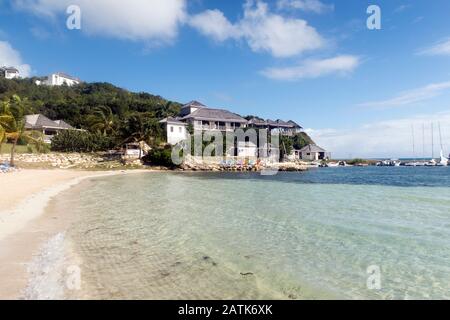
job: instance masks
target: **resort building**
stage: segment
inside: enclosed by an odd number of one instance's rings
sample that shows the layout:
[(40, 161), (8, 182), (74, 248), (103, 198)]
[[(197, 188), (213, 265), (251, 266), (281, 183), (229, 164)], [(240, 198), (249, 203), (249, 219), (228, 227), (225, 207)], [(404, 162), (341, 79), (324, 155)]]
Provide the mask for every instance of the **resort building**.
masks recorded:
[(304, 129), (292, 120), (286, 122), (282, 120), (265, 120), (258, 118), (254, 118), (247, 120), (235, 113), (222, 109), (217, 109), (208, 107), (197, 101), (191, 101), (182, 107), (179, 116), (175, 118), (165, 118), (159, 122), (166, 125), (167, 135), (167, 142), (171, 144), (175, 144), (183, 140), (187, 137), (187, 131), (182, 129), (183, 125), (191, 125), (194, 131), (212, 131), (233, 132), (237, 129), (244, 128), (267, 129), (271, 132), (278, 132), (283, 135), (291, 135), (300, 132)]
[[(194, 132), (217, 131), (225, 133), (229, 132), (232, 133), (239, 129), (249, 128), (260, 129), (266, 129), (271, 133), (277, 132), (283, 135), (291, 136), (303, 130), (303, 128), (292, 120), (286, 122), (282, 120), (264, 120), (256, 117), (248, 120), (233, 112), (222, 109), (211, 108), (197, 101), (192, 101), (182, 106), (179, 116), (175, 118), (171, 117), (161, 120), (160, 123), (164, 125), (167, 135), (167, 143), (174, 145), (188, 138), (188, 127), (190, 126)], [(261, 152), (262, 148), (255, 143), (247, 140), (243, 141), (237, 141), (233, 150), (228, 150), (228, 153), (233, 156), (248, 157), (257, 157)]]
[(291, 136), (297, 133), (302, 132), (303, 128), (292, 120), (286, 122), (279, 119), (275, 121), (270, 119), (264, 120), (263, 119), (254, 117), (248, 121), (248, 126), (253, 128), (260, 129), (266, 129), (273, 133), (278, 133), (281, 135)]
[(192, 101), (182, 107), (180, 115), (182, 121), (192, 125), (195, 132), (196, 131), (212, 131), (216, 130), (226, 132), (234, 132), (236, 129), (245, 127), (247, 123), (247, 120), (236, 114), (226, 110), (209, 108), (196, 101)]
[(167, 143), (174, 145), (181, 141), (185, 140), (187, 137), (187, 125), (186, 123), (171, 117), (166, 118), (160, 121), (161, 124), (164, 124), (167, 135)]
[(19, 70), (13, 67), (0, 67), (0, 75), (7, 79), (12, 79), (19, 78), (20, 76), (20, 74)]
[(44, 135), (44, 143), (51, 143), (51, 138), (61, 131), (66, 130), (77, 130), (62, 120), (53, 121), (41, 114), (34, 114), (25, 116), (25, 129), (31, 131), (31, 130), (36, 131), (41, 131)]
[(299, 150), (293, 150), (292, 157), (290, 158), (301, 160), (306, 160), (313, 161), (330, 159), (331, 157), (330, 152), (329, 154), (326, 150), (316, 145), (310, 144)]
[[(64, 73), (58, 72), (60, 73), (54, 73), (48, 76), (46, 80), (42, 82), (43, 84), (51, 86), (63, 86), (61, 85), (73, 86), (81, 83), (81, 80), (79, 79)], [(36, 83), (39, 84), (41, 83)]]

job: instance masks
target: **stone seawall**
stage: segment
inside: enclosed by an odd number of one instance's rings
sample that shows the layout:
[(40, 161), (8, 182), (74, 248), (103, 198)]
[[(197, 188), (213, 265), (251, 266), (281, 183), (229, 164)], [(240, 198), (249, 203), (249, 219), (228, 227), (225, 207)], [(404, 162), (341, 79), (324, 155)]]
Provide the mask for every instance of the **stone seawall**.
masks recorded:
[[(49, 153), (45, 154), (15, 154), (15, 160), (16, 164), (21, 167), (40, 167), (53, 168), (70, 169), (74, 168), (85, 169), (111, 169), (123, 167), (124, 163), (120, 155), (103, 154), (91, 153), (93, 154), (71, 153)], [(0, 157), (0, 162), (9, 162), (10, 158), (10, 154), (2, 154)], [(135, 163), (131, 163), (134, 165), (141, 165), (139, 160)]]
[[(71, 169), (110, 170), (116, 169), (139, 168), (143, 168), (144, 164), (138, 159), (124, 159), (121, 154), (98, 153), (52, 153), (43, 154), (16, 154), (15, 159), (16, 165), (21, 168), (48, 168)], [(184, 171), (260, 171), (269, 169), (279, 171), (304, 171), (308, 169), (308, 165), (301, 163), (273, 163), (256, 160), (235, 159), (226, 161), (218, 157), (205, 158), (203, 159), (191, 157), (187, 157), (182, 165), (176, 169)], [(8, 163), (10, 158), (10, 154), (2, 154), (0, 157), (0, 163)], [(157, 170), (167, 170), (167, 168), (147, 164), (149, 168)]]

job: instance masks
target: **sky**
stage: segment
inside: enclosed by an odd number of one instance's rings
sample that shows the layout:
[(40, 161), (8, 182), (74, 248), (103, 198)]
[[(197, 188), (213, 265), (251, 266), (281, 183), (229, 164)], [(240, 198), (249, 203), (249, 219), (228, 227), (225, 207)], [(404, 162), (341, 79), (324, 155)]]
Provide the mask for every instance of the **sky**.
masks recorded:
[[(211, 107), (224, 108), (242, 115), (253, 115), (273, 119), (293, 120), (302, 125), (317, 143), (338, 158), (362, 157), (367, 158), (383, 157), (394, 158), (431, 156), (431, 124), (434, 123), (434, 150), (437, 157), (442, 144), (445, 154), (450, 153), (450, 1), (444, 0), (384, 0), (166, 0), (0, 0), (0, 65), (17, 66), (24, 76), (44, 76), (57, 71), (65, 72), (89, 82), (104, 81), (132, 91), (144, 91), (183, 103), (196, 99)], [(80, 7), (80, 29), (69, 29), (66, 22), (71, 16), (66, 12), (71, 4)], [(367, 13), (370, 4), (380, 8), (380, 29), (369, 29), (367, 23), (373, 12)], [(440, 125), (442, 139), (438, 139)]]

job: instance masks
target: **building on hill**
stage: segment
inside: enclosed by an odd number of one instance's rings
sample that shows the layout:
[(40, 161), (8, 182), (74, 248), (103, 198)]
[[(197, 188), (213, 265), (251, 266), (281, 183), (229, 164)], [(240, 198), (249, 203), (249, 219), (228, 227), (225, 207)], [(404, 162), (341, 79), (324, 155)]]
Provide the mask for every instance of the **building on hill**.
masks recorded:
[(54, 73), (49, 75), (45, 81), (41, 82), (42, 81), (37, 81), (36, 84), (42, 84), (52, 86), (60, 86), (64, 85), (71, 86), (77, 85), (81, 83), (81, 80), (77, 78), (61, 72), (57, 72), (59, 73)]
[(19, 70), (13, 67), (0, 67), (0, 75), (7, 79), (12, 79), (19, 78), (20, 76), (20, 74)]
[[(247, 126), (247, 120), (238, 115), (227, 110), (210, 108), (203, 105), (199, 105), (194, 101), (182, 107), (182, 115), (187, 108), (191, 112), (184, 115), (180, 120), (192, 125), (195, 131), (213, 131), (232, 132), (236, 129), (243, 128)], [(192, 107), (194, 102), (195, 106)]]
[(182, 106), (181, 109), (179, 116), (182, 117), (186, 116), (196, 111), (201, 108), (207, 108), (205, 105), (199, 102), (194, 100)]
[[(291, 120), (287, 122), (280, 120), (273, 121), (271, 120), (264, 120), (256, 117), (248, 120), (233, 112), (223, 109), (211, 108), (197, 101), (192, 101), (182, 106), (179, 116), (174, 118), (170, 117), (160, 121), (165, 127), (167, 135), (167, 143), (174, 145), (188, 138), (188, 124), (192, 127), (195, 132), (215, 131), (225, 133), (229, 132), (232, 133), (239, 129), (249, 128), (260, 129), (267, 129), (273, 133), (277, 132), (283, 135), (290, 136), (302, 131), (302, 127)], [(257, 157), (259, 148), (254, 142), (246, 141), (238, 141), (235, 146), (234, 150), (227, 150), (235, 156), (250, 157)]]
[(44, 143), (51, 143), (52, 137), (56, 135), (60, 132), (64, 130), (77, 130), (62, 120), (53, 121), (41, 114), (34, 114), (25, 116), (25, 129), (31, 131), (41, 131), (44, 135)]

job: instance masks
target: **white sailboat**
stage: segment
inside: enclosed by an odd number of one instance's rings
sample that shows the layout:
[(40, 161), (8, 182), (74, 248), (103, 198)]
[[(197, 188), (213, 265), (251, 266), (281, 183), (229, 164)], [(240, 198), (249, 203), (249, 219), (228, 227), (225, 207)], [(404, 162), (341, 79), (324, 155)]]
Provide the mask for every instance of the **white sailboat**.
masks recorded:
[(439, 131), (440, 145), (441, 148), (440, 153), (440, 162), (437, 164), (440, 166), (448, 166), (448, 163), (449, 159), (444, 156), (442, 140), (441, 128), (440, 123), (438, 123), (439, 127)]
[(442, 149), (441, 148), (440, 157), (440, 161), (438, 165), (443, 166), (448, 166), (449, 159), (445, 157)]

